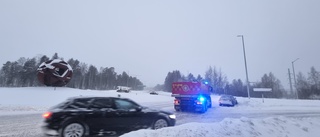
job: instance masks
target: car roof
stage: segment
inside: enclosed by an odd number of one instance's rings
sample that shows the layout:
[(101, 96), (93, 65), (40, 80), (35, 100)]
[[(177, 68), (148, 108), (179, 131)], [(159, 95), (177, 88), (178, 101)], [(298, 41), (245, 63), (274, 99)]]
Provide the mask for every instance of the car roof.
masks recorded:
[(122, 99), (131, 100), (127, 98), (112, 97), (105, 96), (107, 97), (101, 96), (74, 96), (76, 97), (71, 97), (67, 99), (69, 100), (84, 99), (94, 99), (105, 98), (118, 99)]
[(221, 95), (221, 97), (234, 97), (231, 95)]

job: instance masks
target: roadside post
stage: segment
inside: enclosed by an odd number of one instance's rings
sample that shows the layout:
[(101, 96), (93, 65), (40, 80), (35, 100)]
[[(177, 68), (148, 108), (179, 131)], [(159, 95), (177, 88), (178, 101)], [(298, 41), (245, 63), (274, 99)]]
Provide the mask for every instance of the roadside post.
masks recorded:
[(264, 104), (264, 97), (263, 93), (266, 92), (272, 92), (272, 88), (253, 88), (253, 91), (256, 92), (261, 92), (262, 94), (262, 101)]

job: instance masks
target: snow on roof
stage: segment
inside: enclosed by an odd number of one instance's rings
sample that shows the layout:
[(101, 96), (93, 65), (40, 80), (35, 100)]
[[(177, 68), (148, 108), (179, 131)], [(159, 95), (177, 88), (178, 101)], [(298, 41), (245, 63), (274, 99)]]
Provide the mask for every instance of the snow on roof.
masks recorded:
[(49, 63), (48, 64), (45, 62), (41, 63), (40, 67), (41, 66), (45, 65), (47, 67), (45, 68), (54, 69), (55, 67), (51, 64), (58, 63), (62, 65), (65, 66), (71, 71), (73, 71), (72, 67), (68, 64), (61, 63), (59, 63), (63, 61), (64, 62), (63, 60), (59, 59), (55, 59), (53, 60)]

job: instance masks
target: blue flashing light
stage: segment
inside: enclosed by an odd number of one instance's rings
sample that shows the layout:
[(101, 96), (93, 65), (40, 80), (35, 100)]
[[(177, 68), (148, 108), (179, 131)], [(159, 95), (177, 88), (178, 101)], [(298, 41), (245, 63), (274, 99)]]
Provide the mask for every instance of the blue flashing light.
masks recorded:
[(201, 96), (198, 98), (200, 102), (204, 102), (205, 100), (205, 98)]
[(209, 84), (209, 82), (207, 81), (205, 81), (204, 84)]

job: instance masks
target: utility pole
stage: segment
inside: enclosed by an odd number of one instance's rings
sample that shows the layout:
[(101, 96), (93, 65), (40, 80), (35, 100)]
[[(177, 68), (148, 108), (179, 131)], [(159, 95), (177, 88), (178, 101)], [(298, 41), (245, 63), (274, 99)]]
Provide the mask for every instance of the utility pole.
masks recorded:
[(292, 62), (293, 73), (294, 79), (294, 85), (296, 93), (296, 98), (299, 99), (299, 96), (296, 89), (296, 79), (294, 66), (294, 62), (295, 62), (300, 59), (298, 58), (293, 61)]
[(290, 92), (293, 96), (294, 92), (293, 94), (292, 82), (291, 79), (292, 81), (291, 76), (290, 69), (288, 68), (289, 81), (290, 85)]
[(244, 36), (243, 35), (239, 35), (236, 37), (241, 37), (242, 39), (243, 50), (244, 56), (245, 65), (246, 77), (247, 88), (248, 98), (250, 99), (249, 84), (248, 74), (247, 67), (246, 56), (245, 49), (244, 40)]

